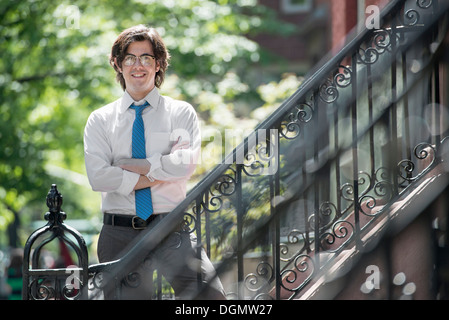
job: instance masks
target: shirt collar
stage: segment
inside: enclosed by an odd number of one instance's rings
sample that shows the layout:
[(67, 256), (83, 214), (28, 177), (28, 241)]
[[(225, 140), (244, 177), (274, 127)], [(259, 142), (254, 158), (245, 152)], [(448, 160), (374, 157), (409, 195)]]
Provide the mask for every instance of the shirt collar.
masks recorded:
[[(156, 86), (145, 96), (144, 100), (148, 102), (152, 108), (153, 107), (156, 111), (158, 108), (160, 99), (160, 95), (158, 90)], [(121, 101), (120, 110), (122, 112), (124, 112), (135, 102), (128, 92), (125, 90), (124, 94)]]

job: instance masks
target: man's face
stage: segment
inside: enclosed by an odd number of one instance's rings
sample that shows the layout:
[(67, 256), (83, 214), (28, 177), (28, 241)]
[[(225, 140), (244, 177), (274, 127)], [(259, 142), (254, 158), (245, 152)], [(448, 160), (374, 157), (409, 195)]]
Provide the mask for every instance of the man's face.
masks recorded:
[(143, 41), (132, 42), (128, 47), (125, 55), (125, 59), (122, 63), (121, 71), (124, 78), (125, 79), (126, 89), (133, 99), (137, 101), (142, 99), (155, 87), (155, 76), (159, 69), (159, 65), (154, 58), (147, 59), (151, 63), (148, 65), (143, 65), (139, 58), (135, 59), (135, 63), (129, 66), (125, 64), (126, 55), (131, 55), (138, 57), (149, 55), (154, 56), (152, 45), (148, 40)]

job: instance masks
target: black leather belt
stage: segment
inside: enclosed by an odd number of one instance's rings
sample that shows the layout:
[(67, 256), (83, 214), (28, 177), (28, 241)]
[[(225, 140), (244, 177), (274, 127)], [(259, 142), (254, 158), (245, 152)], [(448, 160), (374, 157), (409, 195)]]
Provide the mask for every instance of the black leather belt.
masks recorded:
[(137, 216), (124, 215), (105, 213), (104, 216), (103, 223), (109, 225), (115, 226), (128, 227), (132, 228), (136, 230), (141, 230), (146, 228), (151, 222), (156, 220), (160, 221), (167, 214), (152, 214), (146, 221)]

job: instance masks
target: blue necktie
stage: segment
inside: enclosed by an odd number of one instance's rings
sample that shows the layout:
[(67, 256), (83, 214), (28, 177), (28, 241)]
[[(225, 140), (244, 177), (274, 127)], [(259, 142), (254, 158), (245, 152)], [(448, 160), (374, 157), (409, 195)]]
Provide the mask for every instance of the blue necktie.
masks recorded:
[[(131, 105), (130, 108), (134, 109), (136, 113), (136, 117), (133, 124), (132, 137), (132, 157), (138, 159), (145, 159), (146, 157), (145, 139), (144, 130), (144, 125), (142, 117), (142, 111), (149, 105), (147, 101), (145, 104), (139, 106)], [(137, 216), (145, 220), (153, 213), (153, 209), (151, 195), (151, 188), (144, 188), (146, 189), (136, 190), (135, 195), (136, 210)]]

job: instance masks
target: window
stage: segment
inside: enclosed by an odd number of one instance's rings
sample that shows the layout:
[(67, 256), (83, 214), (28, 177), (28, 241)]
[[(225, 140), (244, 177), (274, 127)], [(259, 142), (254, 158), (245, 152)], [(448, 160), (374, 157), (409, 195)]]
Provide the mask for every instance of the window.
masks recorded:
[(310, 10), (312, 6), (312, 0), (282, 0), (281, 5), (281, 9), (283, 13), (291, 14), (296, 13), (306, 12)]

